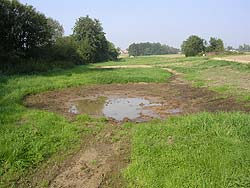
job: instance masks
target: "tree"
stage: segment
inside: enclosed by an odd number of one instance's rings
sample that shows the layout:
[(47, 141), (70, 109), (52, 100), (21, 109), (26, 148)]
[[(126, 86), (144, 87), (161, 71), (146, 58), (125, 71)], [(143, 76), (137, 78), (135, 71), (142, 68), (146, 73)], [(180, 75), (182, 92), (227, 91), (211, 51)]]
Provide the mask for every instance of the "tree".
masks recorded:
[(82, 60), (77, 51), (77, 47), (78, 47), (76, 42), (72, 36), (65, 36), (67, 37), (62, 37), (57, 39), (55, 43), (50, 50), (50, 54), (54, 60), (70, 61), (74, 63), (75, 64), (82, 64)]
[(76, 23), (73, 31), (73, 35), (79, 46), (79, 52), (81, 56), (86, 63), (92, 63), (104, 61), (109, 60), (109, 43), (106, 38), (102, 27), (100, 22), (96, 19), (92, 19), (88, 16), (84, 17), (82, 17), (78, 19)]
[(119, 55), (119, 50), (120, 52), (119, 48), (116, 49), (114, 44), (110, 42), (108, 42), (108, 46), (109, 60), (117, 60), (117, 58)]
[(37, 12), (32, 6), (24, 5), (20, 3), (16, 0), (11, 1), (7, 0), (1, 0), (0, 3), (0, 45), (5, 52), (4, 53), (10, 57), (14, 55), (17, 56), (28, 57), (33, 55), (33, 49), (38, 48), (44, 47), (50, 44), (51, 40), (52, 32), (50, 27), (48, 26), (46, 17), (42, 14)]
[(54, 42), (57, 42), (55, 41), (59, 38), (62, 38), (64, 34), (64, 29), (63, 27), (58, 21), (51, 18), (47, 18), (47, 23), (51, 30), (52, 39), (50, 39)]
[[(98, 20), (87, 17), (79, 18), (74, 28), (74, 35), (69, 37), (63, 37), (64, 30), (61, 24), (57, 21), (51, 18), (47, 18), (44, 14), (37, 12), (32, 6), (20, 4), (18, 0), (0, 0), (0, 70), (15, 72), (16, 69), (18, 73), (20, 67), (22, 68), (22, 72), (30, 72), (38, 70), (44, 70), (60, 64), (60, 67), (67, 67), (67, 65), (71, 65), (83, 63), (91, 63), (109, 60), (114, 60), (117, 58), (118, 54), (113, 44), (107, 40), (101, 24)], [(59, 63), (55, 62), (57, 60), (66, 62)], [(41, 62), (44, 66), (39, 66)], [(44, 67), (41, 69), (38, 67)]]
[(130, 55), (134, 56), (149, 55), (155, 55), (172, 54), (176, 54), (180, 51), (177, 49), (166, 45), (162, 45), (159, 43), (151, 43), (148, 42), (144, 43), (140, 43), (136, 44), (134, 43), (130, 45), (128, 50)]
[(250, 45), (244, 44), (239, 46), (239, 51), (242, 52), (250, 52)]
[(233, 51), (235, 49), (231, 46), (229, 46), (225, 49), (228, 51)]
[(189, 57), (187, 56), (195, 56), (199, 54), (204, 52), (205, 50), (205, 40), (200, 38), (200, 37), (194, 35), (190, 36), (186, 41), (184, 41), (181, 47), (182, 51), (185, 55), (185, 56)]
[(211, 52), (223, 52), (225, 51), (224, 46), (224, 44), (222, 40), (220, 39), (218, 39), (211, 37), (209, 42), (209, 46), (208, 46), (206, 51)]

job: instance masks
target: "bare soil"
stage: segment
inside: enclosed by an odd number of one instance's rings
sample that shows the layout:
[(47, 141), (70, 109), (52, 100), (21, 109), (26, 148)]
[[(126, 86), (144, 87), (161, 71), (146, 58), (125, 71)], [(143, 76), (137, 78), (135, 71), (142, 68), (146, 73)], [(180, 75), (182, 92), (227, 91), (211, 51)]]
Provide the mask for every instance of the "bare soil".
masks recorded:
[(125, 134), (121, 134), (121, 131), (124, 131), (124, 127), (109, 123), (98, 133), (87, 137), (82, 140), (82, 146), (80, 150), (58, 162), (56, 160), (42, 167), (25, 179), (20, 180), (17, 187), (34, 187), (39, 188), (43, 187), (56, 188), (116, 188), (120, 188), (126, 184), (123, 178), (121, 172), (129, 163), (130, 147), (130, 133), (127, 129)]
[[(185, 114), (195, 113), (203, 111), (215, 112), (216, 111), (249, 111), (249, 109), (242, 103), (236, 101), (234, 97), (223, 98), (216, 93), (205, 88), (197, 88), (193, 87), (188, 83), (180, 79), (179, 76), (174, 76), (169, 83), (137, 83), (119, 84), (97, 85), (66, 89), (58, 91), (51, 91), (34, 95), (28, 96), (24, 102), (26, 106), (33, 108), (47, 110), (61, 114), (68, 118), (75, 118), (69, 111), (70, 106), (74, 101), (89, 98), (108, 97), (112, 96), (125, 97), (142, 97), (154, 103), (159, 103), (163, 105), (151, 107), (152, 110), (159, 115), (159, 117), (163, 119), (175, 114), (171, 112), (176, 112), (177, 108), (179, 112), (176, 114)], [(148, 117), (142, 117), (149, 121)]]
[[(51, 182), (49, 187), (54, 188), (88, 188), (111, 187), (121, 187), (123, 183), (122, 184), (121, 170), (128, 164), (129, 160), (128, 161), (129, 141), (125, 138), (120, 138), (121, 140), (117, 142), (113, 142), (112, 139), (117, 133), (113, 129), (120, 129), (111, 127), (109, 128), (106, 127), (103, 131), (89, 141), (83, 149), (70, 159), (61, 167), (59, 172), (54, 179), (49, 182)], [(110, 182), (115, 178), (110, 178), (110, 176), (116, 176), (120, 176), (114, 179), (117, 181)]]

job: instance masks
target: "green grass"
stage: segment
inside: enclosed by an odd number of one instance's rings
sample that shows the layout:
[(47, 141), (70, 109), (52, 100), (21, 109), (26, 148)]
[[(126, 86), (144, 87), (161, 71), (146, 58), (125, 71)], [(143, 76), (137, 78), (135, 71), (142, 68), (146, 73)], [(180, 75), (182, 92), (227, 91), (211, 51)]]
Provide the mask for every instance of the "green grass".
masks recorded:
[(0, 78), (0, 150), (0, 186), (10, 187), (12, 181), (16, 180), (31, 168), (34, 168), (54, 154), (63, 150), (67, 151), (73, 146), (77, 145), (81, 137), (90, 131), (86, 126), (89, 122), (93, 124), (97, 127), (101, 127), (106, 122), (97, 120), (86, 120), (79, 118), (73, 122), (68, 121), (63, 117), (53, 113), (25, 108), (22, 104), (22, 99), (27, 95), (44, 91), (89, 84), (106, 84), (117, 83), (140, 82), (165, 82), (170, 78), (171, 74), (159, 68), (141, 69), (107, 69), (109, 70), (94, 69), (87, 66), (79, 66), (71, 70), (46, 73), (38, 75), (2, 76)]
[[(249, 73), (249, 66), (232, 62), (210, 60), (206, 57), (176, 58), (169, 58), (165, 56), (154, 56), (148, 57), (125, 58), (118, 62), (109, 62), (86, 66), (80, 66), (67, 70), (59, 70), (41, 74), (33, 75), (0, 76), (0, 187), (15, 187), (16, 180), (24, 176), (58, 153), (65, 153), (80, 146), (81, 138), (99, 131), (107, 122), (103, 119), (93, 119), (87, 116), (79, 116), (75, 121), (70, 121), (59, 115), (41, 110), (28, 109), (22, 105), (23, 98), (27, 95), (52, 90), (83, 85), (137, 82), (154, 82), (158, 83), (165, 82), (170, 78), (171, 74), (157, 67), (159, 65), (169, 67), (183, 73), (185, 78), (193, 82), (198, 87), (208, 86), (209, 82), (201, 76), (204, 71), (215, 70), (223, 68), (229, 68), (245, 74)], [(216, 114), (202, 113), (197, 115), (171, 118), (163, 122), (157, 120), (139, 125), (131, 123), (129, 127), (133, 130), (132, 162), (124, 173), (130, 187), (205, 187), (249, 187), (250, 173), (250, 152), (249, 148), (250, 138), (250, 115), (235, 113), (220, 113)], [(155, 65), (155, 68), (117, 69), (97, 69), (96, 66), (111, 65), (133, 65), (136, 64), (146, 64)], [(230, 85), (223, 85), (210, 88), (220, 93), (235, 91)], [(118, 142), (121, 136), (128, 132), (121, 132), (111, 141)], [(173, 136), (173, 144), (168, 144), (168, 136)], [(249, 94), (242, 97), (249, 102)], [(243, 93), (242, 89), (237, 91)]]
[(187, 64), (182, 65), (174, 64), (176, 65), (172, 65), (168, 66), (180, 72), (185, 73), (195, 73), (200, 71), (209, 69), (225, 67), (229, 67), (233, 69), (238, 70), (242, 72), (250, 72), (250, 66), (249, 64), (245, 64), (234, 62), (214, 60), (201, 59), (197, 59), (197, 61), (191, 61), (192, 65), (191, 63), (192, 66), (187, 66)]
[[(175, 117), (163, 122), (158, 122), (154, 121), (138, 126), (134, 126), (132, 146), (132, 162), (124, 173), (126, 178), (129, 183), (129, 187), (154, 188), (180, 188), (201, 187), (212, 188), (223, 187), (227, 188), (232, 187), (238, 187), (245, 188), (250, 187), (250, 152), (249, 148), (250, 140), (250, 115), (235, 113), (220, 113), (216, 114), (202, 113), (201, 114), (182, 117)], [(167, 141), (170, 136), (173, 138), (172, 144)]]
[(249, 75), (250, 71), (250, 64), (245, 64), (239, 63), (226, 61), (212, 60), (203, 60), (201, 61), (193, 61), (189, 63), (181, 64), (175, 63), (177, 64), (168, 65), (168, 67), (173, 69), (178, 72), (183, 73), (183, 78), (184, 78), (192, 82), (194, 86), (199, 87), (206, 87), (223, 95), (228, 96), (234, 95), (238, 100), (245, 101), (249, 101), (249, 86), (245, 82), (250, 79)]
[(25, 109), (21, 104), (21, 100), (25, 95), (32, 94), (44, 91), (63, 88), (77, 86), (81, 85), (96, 84), (126, 83), (131, 82), (166, 82), (168, 78), (170, 78), (171, 74), (159, 68), (154, 68), (148, 69), (144, 68), (138, 69), (104, 69), (106, 70), (90, 68), (86, 66), (80, 66), (70, 70), (55, 72), (51, 72), (46, 74), (26, 76), (4, 76), (0, 77), (0, 102), (1, 106), (0, 113), (0, 125), (3, 124), (14, 121), (16, 120), (16, 116), (20, 113)]
[(187, 57), (189, 58), (183, 57), (170, 58), (167, 56), (139, 56), (141, 57), (129, 58), (123, 58), (118, 61), (112, 61), (103, 63), (99, 63), (92, 65), (97, 67), (102, 66), (112, 66), (131, 65), (151, 65), (155, 66), (160, 65), (168, 65), (173, 63), (188, 62), (193, 62), (197, 61), (206, 60), (209, 58), (205, 57)]

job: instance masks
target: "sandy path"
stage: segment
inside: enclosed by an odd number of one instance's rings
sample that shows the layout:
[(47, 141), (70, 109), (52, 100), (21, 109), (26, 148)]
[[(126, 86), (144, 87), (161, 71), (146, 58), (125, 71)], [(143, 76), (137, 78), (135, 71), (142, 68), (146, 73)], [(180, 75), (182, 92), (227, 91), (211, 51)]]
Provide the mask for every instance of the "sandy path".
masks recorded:
[(239, 62), (240, 63), (249, 64), (250, 62), (250, 57), (249, 55), (245, 55), (243, 56), (233, 56), (218, 58), (213, 58), (213, 60), (217, 60), (222, 61), (222, 60), (227, 61)]

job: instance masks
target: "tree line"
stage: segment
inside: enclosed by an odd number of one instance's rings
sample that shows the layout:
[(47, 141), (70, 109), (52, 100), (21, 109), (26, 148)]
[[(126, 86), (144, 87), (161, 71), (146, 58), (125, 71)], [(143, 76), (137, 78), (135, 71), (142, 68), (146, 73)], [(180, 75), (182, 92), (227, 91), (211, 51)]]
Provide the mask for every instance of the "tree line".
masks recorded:
[(130, 56), (134, 56), (151, 55), (157, 55), (172, 54), (176, 54), (180, 51), (176, 48), (174, 48), (167, 45), (163, 45), (159, 43), (151, 43), (147, 42), (145, 43), (134, 43), (129, 46), (128, 51)]
[(117, 59), (119, 53), (113, 44), (107, 40), (101, 24), (99, 20), (90, 18), (89, 16), (79, 18), (75, 24), (72, 35), (64, 37), (64, 30), (62, 25), (57, 21), (44, 15), (31, 6), (23, 4), (16, 0), (0, 0), (0, 71), (7, 72), (23, 72), (46, 71), (55, 67), (65, 68), (80, 64), (93, 63)]
[(242, 44), (244, 45), (240, 45), (238, 49), (238, 51), (243, 52), (250, 52), (250, 45), (246, 44)]
[(184, 55), (187, 56), (193, 56), (200, 55), (208, 53), (222, 53), (225, 51), (224, 44), (223, 40), (212, 37), (210, 39), (208, 44), (206, 40), (194, 35), (193, 35), (188, 38), (188, 39), (184, 41), (181, 47), (182, 53), (186, 54)]

